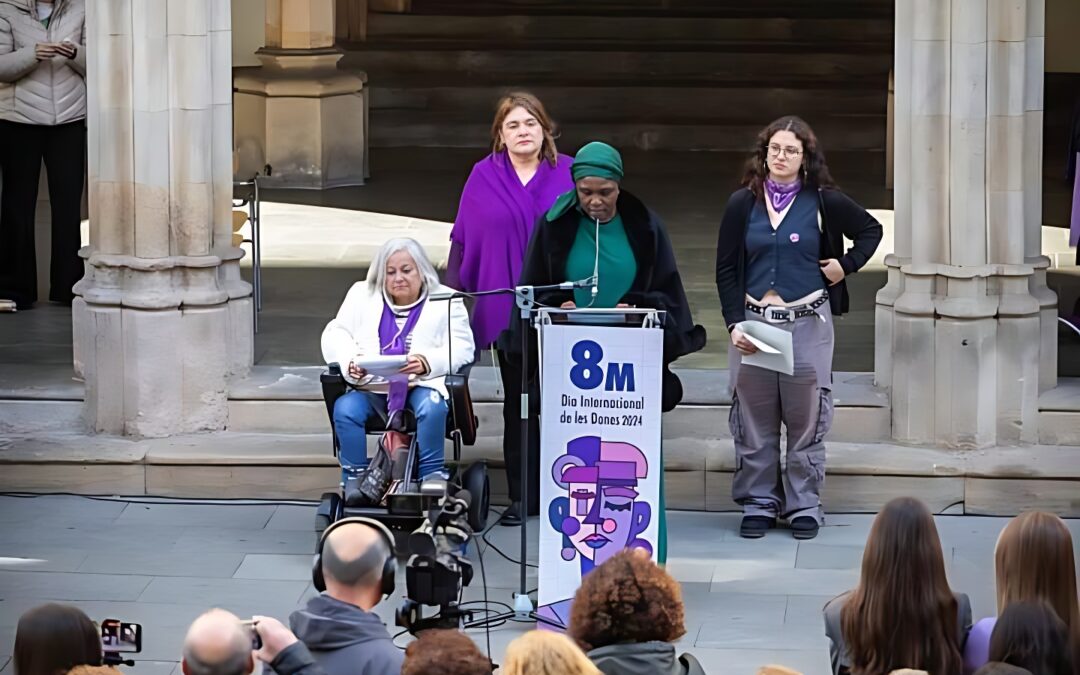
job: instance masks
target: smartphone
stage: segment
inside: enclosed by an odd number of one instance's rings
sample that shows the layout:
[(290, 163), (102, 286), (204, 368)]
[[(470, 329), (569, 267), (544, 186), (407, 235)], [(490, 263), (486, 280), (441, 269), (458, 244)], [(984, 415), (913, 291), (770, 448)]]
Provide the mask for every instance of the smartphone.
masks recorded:
[(252, 649), (254, 651), (262, 650), (262, 641), (260, 636), (256, 629), (256, 622), (253, 620), (243, 620), (239, 623), (246, 628), (250, 632)]
[(140, 653), (142, 646), (142, 629), (141, 624), (125, 622), (114, 619), (106, 619), (101, 622), (100, 629), (103, 652), (118, 653)]

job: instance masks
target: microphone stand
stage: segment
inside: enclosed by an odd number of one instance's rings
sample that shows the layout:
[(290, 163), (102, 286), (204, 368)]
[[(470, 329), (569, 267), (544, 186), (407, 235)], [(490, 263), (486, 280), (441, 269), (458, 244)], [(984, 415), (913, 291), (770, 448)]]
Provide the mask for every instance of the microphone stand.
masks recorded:
[[(561, 624), (538, 614), (528, 593), (527, 582), (527, 533), (529, 481), (528, 473), (529, 461), (529, 416), (530, 412), (528, 382), (530, 363), (529, 337), (530, 319), (537, 305), (535, 298), (536, 291), (555, 290), (569, 290), (588, 287), (596, 281), (591, 278), (580, 281), (538, 286), (523, 285), (511, 288), (469, 293), (461, 292), (430, 297), (429, 299), (439, 300), (489, 295), (514, 294), (519, 312), (519, 325), (521, 334), (522, 366), (520, 416), (519, 431), (522, 457), (520, 463), (521, 507), (523, 511), (519, 528), (520, 539), (519, 588), (513, 597), (513, 610), (504, 612), (466, 623), (465, 628), (483, 627), (509, 620), (520, 622), (536, 621), (560, 629), (567, 628)], [(507, 390), (503, 397), (511, 395)]]

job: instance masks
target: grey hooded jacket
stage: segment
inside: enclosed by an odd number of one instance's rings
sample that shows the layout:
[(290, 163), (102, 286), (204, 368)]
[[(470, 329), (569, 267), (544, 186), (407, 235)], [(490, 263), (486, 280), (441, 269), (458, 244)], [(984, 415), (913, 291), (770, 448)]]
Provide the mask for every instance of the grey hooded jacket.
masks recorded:
[(328, 675), (396, 675), (400, 672), (405, 653), (395, 646), (387, 629), (377, 614), (322, 594), (311, 599), (305, 608), (291, 613), (289, 626), (299, 639), (308, 647), (315, 659)]
[[(0, 0), (0, 120), (20, 123), (52, 126), (85, 119), (87, 104), (86, 81), (85, 9), (84, 0), (55, 0), (55, 6), (47, 28), (38, 20), (36, 0)], [(59, 43), (65, 40), (77, 45), (77, 54), (72, 60), (61, 56), (39, 62), (34, 54), (37, 43)]]
[(609, 645), (591, 650), (586, 654), (589, 658), (604, 675), (705, 675), (704, 670), (696, 658), (688, 653), (676, 658), (674, 645), (666, 642), (652, 641), (643, 643)]

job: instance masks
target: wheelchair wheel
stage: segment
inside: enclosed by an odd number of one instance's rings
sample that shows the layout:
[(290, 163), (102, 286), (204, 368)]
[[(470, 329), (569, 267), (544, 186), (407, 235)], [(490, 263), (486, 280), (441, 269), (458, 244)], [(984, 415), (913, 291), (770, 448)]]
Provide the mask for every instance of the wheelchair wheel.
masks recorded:
[(488, 475), (486, 462), (481, 461), (471, 465), (461, 474), (461, 488), (469, 491), (472, 497), (469, 509), (469, 525), (476, 532), (480, 532), (486, 527), (489, 509), (490, 493), (490, 483)]

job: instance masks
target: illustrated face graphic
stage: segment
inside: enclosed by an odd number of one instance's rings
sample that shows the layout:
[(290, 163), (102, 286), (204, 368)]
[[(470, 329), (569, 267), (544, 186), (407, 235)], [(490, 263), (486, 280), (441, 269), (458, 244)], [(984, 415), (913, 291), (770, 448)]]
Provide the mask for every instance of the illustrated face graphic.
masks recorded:
[[(613, 443), (612, 447), (615, 458), (595, 460), (592, 466), (581, 466), (582, 458), (567, 455), (553, 468), (567, 492), (565, 508), (552, 518), (552, 524), (566, 536), (569, 544), (563, 551), (563, 559), (570, 560), (577, 556), (599, 565), (630, 544), (643, 532), (649, 521), (647, 504), (635, 504), (638, 493), (635, 489), (638, 477), (645, 477), (644, 459), (639, 450), (627, 444)], [(641, 462), (635, 461), (640, 456)]]

